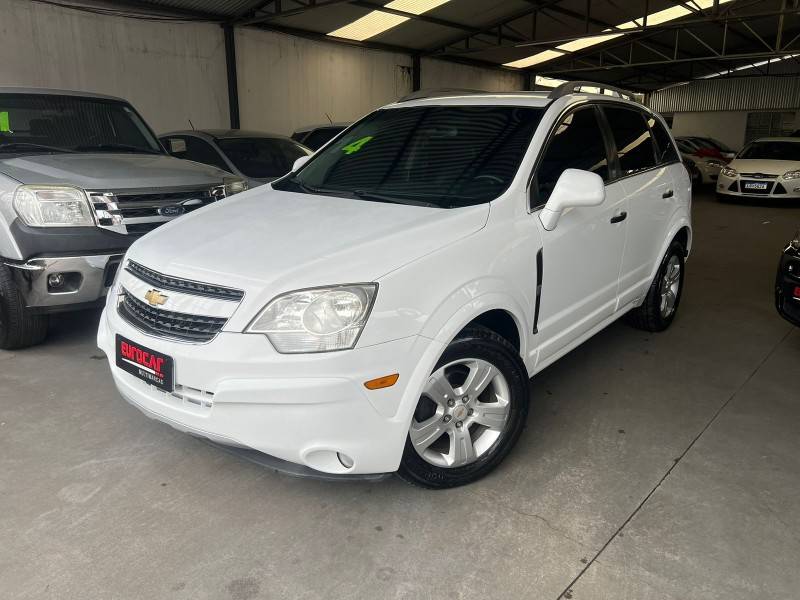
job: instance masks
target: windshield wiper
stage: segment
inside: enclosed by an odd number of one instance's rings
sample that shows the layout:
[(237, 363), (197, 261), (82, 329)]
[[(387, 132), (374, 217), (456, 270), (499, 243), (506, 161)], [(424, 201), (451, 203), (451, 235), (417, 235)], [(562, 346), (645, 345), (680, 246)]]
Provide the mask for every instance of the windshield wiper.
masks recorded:
[(102, 144), (76, 146), (75, 150), (80, 151), (88, 151), (92, 150), (107, 151), (117, 151), (152, 154), (161, 154), (161, 152), (154, 150), (131, 145), (115, 143), (104, 143)]
[(32, 143), (18, 142), (9, 142), (11, 143), (0, 144), (0, 152), (15, 152), (19, 150), (36, 150), (48, 152), (62, 152), (69, 153), (69, 149), (57, 147)]
[(353, 195), (360, 199), (382, 202), (417, 206), (435, 208), (445, 208), (447, 207), (436, 204), (406, 197), (399, 197), (386, 195), (371, 191), (358, 189), (351, 191)]

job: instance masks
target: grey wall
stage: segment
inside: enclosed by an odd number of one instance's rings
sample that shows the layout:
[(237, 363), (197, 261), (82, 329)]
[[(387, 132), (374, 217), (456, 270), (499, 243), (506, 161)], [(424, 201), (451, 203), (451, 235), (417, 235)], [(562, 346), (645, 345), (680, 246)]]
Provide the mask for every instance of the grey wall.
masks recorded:
[(235, 33), (241, 121), (241, 127), (286, 134), (291, 133), (296, 127), (327, 122), (326, 112), (335, 121), (353, 121), (377, 107), (395, 100), (411, 91), (410, 60), (409, 55), (364, 49), (333, 43), (319, 42), (288, 35), (253, 29), (237, 29)]
[(674, 113), (672, 131), (675, 136), (705, 136), (717, 139), (735, 150), (741, 149), (744, 143), (747, 118), (747, 111), (722, 111), (718, 112), (690, 112)]
[(131, 101), (156, 131), (188, 126), (187, 117), (198, 127), (217, 127), (229, 124), (224, 51), (222, 31), (218, 26), (209, 24), (163, 23), (97, 15), (55, 7), (26, 0), (0, 0), (0, 85), (61, 88), (104, 93), (123, 97)]
[(481, 68), (432, 59), (422, 59), (421, 64), (421, 89), (452, 88), (458, 88), (491, 91), (515, 91), (522, 90), (524, 85), (524, 75), (516, 72)]

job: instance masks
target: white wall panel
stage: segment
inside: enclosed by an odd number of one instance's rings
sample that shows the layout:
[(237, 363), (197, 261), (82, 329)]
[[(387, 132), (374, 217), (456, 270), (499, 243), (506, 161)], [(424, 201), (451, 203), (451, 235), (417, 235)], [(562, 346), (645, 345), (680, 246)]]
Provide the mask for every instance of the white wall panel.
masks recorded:
[(409, 93), (411, 89), (410, 56), (314, 41), (278, 33), (251, 29), (236, 29), (236, 47), (241, 123), (242, 127), (289, 135), (296, 127), (327, 122), (326, 112), (335, 121), (353, 121), (374, 109)]
[(220, 26), (209, 24), (164, 23), (98, 15), (22, 0), (0, 0), (0, 85), (57, 88), (105, 93), (126, 98), (137, 108), (156, 131), (188, 127), (187, 119), (191, 118), (196, 127), (223, 127), (229, 124), (223, 35)]
[(741, 149), (744, 143), (747, 120), (747, 111), (721, 111), (719, 112), (675, 112), (673, 119), (672, 131), (675, 136), (692, 136), (711, 137), (717, 139), (735, 150)]
[(495, 92), (500, 91), (515, 91), (522, 90), (524, 85), (524, 76), (517, 72), (481, 68), (433, 59), (422, 59), (421, 64), (421, 89), (457, 88), (483, 90)]

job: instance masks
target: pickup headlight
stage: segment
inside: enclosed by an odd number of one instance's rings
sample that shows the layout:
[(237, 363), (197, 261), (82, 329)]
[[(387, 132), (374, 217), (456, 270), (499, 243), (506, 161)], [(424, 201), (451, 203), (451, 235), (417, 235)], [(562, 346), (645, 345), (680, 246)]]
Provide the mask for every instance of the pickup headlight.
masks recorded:
[(721, 174), (727, 177), (735, 177), (738, 173), (735, 169), (729, 166), (724, 166), (721, 170)]
[(225, 177), (223, 180), (224, 191), (226, 197), (245, 191), (249, 189), (248, 183), (243, 179), (236, 177)]
[(35, 227), (61, 227), (94, 226), (95, 224), (88, 198), (82, 189), (66, 186), (30, 185), (22, 185), (17, 188), (14, 195), (13, 204), (18, 215), (27, 225)]
[(279, 353), (315, 353), (350, 349), (354, 347), (366, 323), (377, 292), (377, 284), (352, 284), (346, 285), (293, 291), (277, 297), (266, 306), (247, 329), (248, 333), (264, 333)]
[(782, 178), (785, 180), (792, 180), (800, 178), (800, 170), (793, 170), (787, 172), (783, 174)]

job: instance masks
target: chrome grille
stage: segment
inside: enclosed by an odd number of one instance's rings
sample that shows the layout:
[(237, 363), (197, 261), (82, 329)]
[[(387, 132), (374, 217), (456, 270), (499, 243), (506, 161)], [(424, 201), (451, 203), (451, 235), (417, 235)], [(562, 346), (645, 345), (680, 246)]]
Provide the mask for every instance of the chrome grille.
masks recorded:
[(744, 178), (763, 179), (777, 179), (778, 175), (774, 174), (756, 173), (740, 173), (740, 177)]
[(179, 278), (163, 274), (139, 264), (129, 259), (126, 264), (125, 270), (145, 282), (163, 289), (199, 296), (232, 301), (240, 301), (244, 296), (244, 292), (236, 289)]
[(133, 190), (124, 190), (113, 192), (89, 191), (89, 195), (99, 226), (120, 233), (132, 235), (142, 235), (173, 219), (224, 198), (224, 187), (222, 185), (209, 188), (197, 188), (173, 191), (144, 192)]
[(145, 333), (157, 336), (198, 343), (210, 341), (221, 331), (228, 319), (223, 318), (195, 315), (164, 310), (152, 307), (132, 296), (123, 288), (117, 308), (120, 315), (124, 320)]

